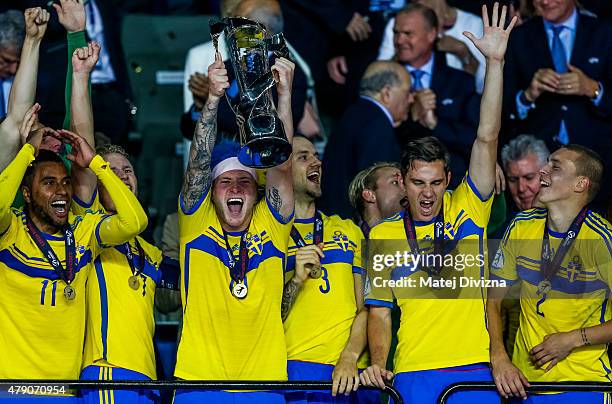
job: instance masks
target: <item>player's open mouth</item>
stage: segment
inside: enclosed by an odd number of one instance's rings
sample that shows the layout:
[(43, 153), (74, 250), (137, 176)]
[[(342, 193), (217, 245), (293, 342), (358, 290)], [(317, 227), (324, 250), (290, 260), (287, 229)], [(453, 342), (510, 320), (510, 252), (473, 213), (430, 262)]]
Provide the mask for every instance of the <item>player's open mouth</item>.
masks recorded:
[(544, 181), (546, 180), (541, 179), (540, 184), (543, 187), (550, 187), (550, 182)]
[(434, 201), (432, 200), (420, 200), (419, 205), (423, 214), (428, 216), (432, 214), (433, 204), (434, 206)]
[(55, 215), (59, 217), (64, 217), (67, 215), (68, 211), (68, 201), (64, 200), (58, 200), (51, 203), (51, 207)]
[(232, 215), (236, 215), (240, 214), (243, 206), (244, 202), (242, 198), (232, 198), (228, 199), (227, 204), (229, 210)]
[(321, 176), (319, 171), (313, 171), (307, 174), (307, 179), (312, 182), (316, 184), (320, 184), (320, 176)]

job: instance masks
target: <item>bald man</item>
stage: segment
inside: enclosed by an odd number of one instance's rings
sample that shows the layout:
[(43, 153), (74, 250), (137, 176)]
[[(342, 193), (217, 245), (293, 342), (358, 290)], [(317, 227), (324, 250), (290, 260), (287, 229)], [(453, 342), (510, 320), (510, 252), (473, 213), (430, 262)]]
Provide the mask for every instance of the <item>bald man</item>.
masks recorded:
[(319, 205), (326, 214), (337, 214), (344, 218), (349, 218), (354, 214), (348, 198), (348, 189), (351, 181), (358, 172), (378, 161), (398, 162), (400, 158), (400, 146), (396, 138), (394, 128), (406, 119), (409, 107), (412, 102), (410, 75), (400, 64), (390, 61), (378, 61), (369, 65), (360, 83), (360, 98), (346, 110), (338, 124), (335, 132), (330, 138), (326, 148), (323, 163), (323, 171), (334, 174), (323, 177), (322, 190), (323, 196)]

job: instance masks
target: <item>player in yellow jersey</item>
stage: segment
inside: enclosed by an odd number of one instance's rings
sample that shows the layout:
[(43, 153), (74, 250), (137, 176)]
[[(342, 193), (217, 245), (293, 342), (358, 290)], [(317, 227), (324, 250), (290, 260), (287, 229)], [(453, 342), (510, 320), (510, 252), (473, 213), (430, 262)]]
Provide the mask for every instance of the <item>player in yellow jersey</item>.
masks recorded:
[[(562, 147), (550, 155), (548, 164), (540, 171), (541, 183), (538, 199), (541, 208), (520, 212), (509, 225), (491, 267), (492, 276), (507, 281), (508, 287), (490, 289), (487, 307), (493, 375), (500, 394), (506, 397), (526, 398), (528, 403), (608, 403), (610, 398), (601, 393), (526, 394), (524, 386), (529, 386), (529, 382), (593, 381), (611, 382), (610, 367), (606, 344), (612, 342), (612, 325), (609, 305), (610, 287), (612, 283), (612, 227), (609, 222), (587, 208), (601, 187), (604, 166), (599, 156), (587, 148), (575, 144)], [(521, 283), (520, 303), (521, 307), (520, 323), (515, 342), (512, 362), (506, 352), (502, 338), (500, 315), (501, 300), (515, 280)]]
[(358, 387), (357, 362), (367, 343), (366, 328), (367, 314), (363, 306), (363, 269), (361, 261), (361, 247), (363, 236), (360, 229), (350, 220), (344, 220), (336, 216), (327, 216), (316, 209), (315, 199), (321, 196), (321, 162), (313, 145), (305, 136), (294, 137), (293, 144), (292, 167), (295, 198), (295, 222), (290, 236), (286, 274), (287, 281), (284, 289), (282, 311), (284, 321), (288, 360), (287, 367), (289, 380), (333, 380), (333, 392), (295, 392), (287, 394), (287, 402), (325, 402), (348, 401), (348, 397), (333, 397), (337, 394), (348, 394)]
[[(70, 211), (72, 192), (71, 179), (61, 159), (53, 152), (39, 149), (43, 131), (30, 132), (34, 118), (23, 123), (22, 132), (27, 140), (15, 158), (0, 175), (3, 191), (0, 195), (0, 278), (4, 291), (0, 296), (0, 379), (77, 379), (81, 364), (86, 316), (86, 283), (94, 261), (102, 247), (119, 245), (132, 238), (146, 227), (147, 218), (136, 198), (112, 172), (107, 162), (95, 154), (84, 139), (67, 131), (59, 132), (64, 142), (70, 143), (73, 151), (70, 157), (75, 166), (89, 167), (108, 190), (117, 208), (117, 213), (112, 215), (89, 211), (80, 216), (74, 216)], [(21, 184), (25, 204), (24, 210), (10, 208)]]
[(349, 198), (352, 206), (355, 211), (355, 220), (361, 229), (366, 239), (368, 238), (371, 228), (385, 219), (394, 215), (403, 209), (403, 204), (407, 203), (405, 189), (399, 163), (381, 162), (372, 165), (359, 172), (349, 184)]
[[(381, 240), (398, 240), (404, 249), (416, 254), (423, 252), (419, 244), (439, 245), (448, 239), (461, 250), (462, 255), (472, 257), (471, 264), (463, 267), (463, 275), (473, 280), (486, 276), (484, 257), (485, 229), (489, 218), (494, 190), (498, 135), (500, 129), (503, 77), (503, 61), (508, 38), (516, 19), (505, 29), (506, 6), (500, 11), (495, 3), (490, 24), (486, 7), (483, 7), (484, 36), (479, 39), (466, 33), (487, 60), (485, 86), (481, 103), (480, 121), (470, 160), (469, 170), (462, 182), (453, 192), (445, 192), (450, 179), (448, 150), (436, 138), (425, 138), (409, 142), (402, 158), (402, 166), (409, 208), (373, 227), (370, 234), (370, 244)], [(361, 382), (381, 387), (391, 378), (406, 402), (434, 403), (443, 389), (454, 382), (465, 381), (492, 380), (488, 364), (488, 343), (485, 319), (484, 289), (459, 289), (455, 298), (437, 299), (439, 291), (424, 285), (421, 296), (406, 294), (408, 288), (397, 287), (392, 289), (376, 283), (375, 271), (369, 271), (369, 285), (365, 304), (369, 305), (368, 336), (372, 365), (361, 374)], [(412, 258), (407, 266), (388, 264), (390, 269), (401, 274), (401, 278), (419, 282), (436, 280), (448, 274), (434, 264), (422, 265)], [(394, 297), (401, 310), (401, 323), (398, 333), (398, 345), (394, 358), (394, 373), (385, 369), (391, 338), (391, 309)], [(452, 402), (479, 403), (500, 402), (496, 392), (467, 392), (455, 395)], [(369, 249), (377, 250), (369, 244)]]
[[(179, 218), (181, 278), (181, 290), (183, 309), (183, 327), (178, 349), (175, 377), (189, 380), (283, 380), (287, 378), (285, 340), (281, 315), (281, 302), (283, 290), (283, 274), (290, 229), (293, 221), (294, 200), (291, 173), (291, 160), (266, 170), (265, 196), (257, 202), (256, 170), (241, 165), (237, 157), (239, 145), (225, 141), (215, 147), (217, 110), (220, 99), (229, 85), (226, 67), (217, 53), (215, 62), (209, 68), (210, 90), (191, 146), (189, 162), (180, 198)], [(174, 403), (223, 402), (227, 401), (279, 403), (284, 402), (284, 394), (272, 392), (230, 392), (176, 391)], [(291, 91), (294, 63), (279, 57), (271, 67), (277, 81), (278, 113), (290, 143), (293, 136), (291, 109)]]
[[(94, 270), (88, 283), (88, 316), (82, 369), (80, 378), (84, 380), (156, 380), (156, 364), (153, 340), (155, 325), (153, 316), (156, 288), (178, 288), (179, 265), (177, 261), (163, 256), (162, 251), (138, 236), (122, 245), (104, 249), (94, 263)], [(138, 181), (128, 155), (119, 145), (103, 145), (95, 151), (109, 163), (113, 171), (134, 194), (138, 196)], [(98, 391), (94, 390), (83, 391), (83, 402), (92, 404), (117, 402), (126, 403), (153, 403), (156, 399), (155, 391), (141, 390)], [(99, 198), (94, 194), (87, 199), (94, 199), (93, 203), (86, 203), (75, 197), (74, 201), (80, 205), (75, 211), (103, 208), (107, 213), (116, 213), (116, 208), (104, 184), (98, 184)]]
[[(87, 380), (148, 380), (156, 378), (155, 357), (153, 342), (154, 327), (153, 308), (156, 287), (178, 287), (179, 262), (163, 257), (161, 251), (139, 236), (121, 245), (104, 249), (94, 261), (94, 270), (87, 286), (88, 313), (83, 361), (80, 378)], [(91, 42), (87, 47), (78, 48), (72, 56), (71, 125), (93, 144), (93, 116), (89, 91), (89, 76), (98, 59), (100, 46)], [(73, 212), (80, 214), (88, 210), (101, 210), (111, 214), (116, 212), (116, 207), (107, 190), (91, 171), (75, 167), (72, 171), (74, 182)], [(108, 161), (111, 169), (136, 197), (138, 184), (128, 154), (119, 146), (107, 145), (97, 149), (98, 154)], [(155, 394), (148, 390), (128, 390), (112, 391), (82, 390), (83, 403), (140, 402), (153, 402)], [(74, 5), (84, 11), (83, 4)]]

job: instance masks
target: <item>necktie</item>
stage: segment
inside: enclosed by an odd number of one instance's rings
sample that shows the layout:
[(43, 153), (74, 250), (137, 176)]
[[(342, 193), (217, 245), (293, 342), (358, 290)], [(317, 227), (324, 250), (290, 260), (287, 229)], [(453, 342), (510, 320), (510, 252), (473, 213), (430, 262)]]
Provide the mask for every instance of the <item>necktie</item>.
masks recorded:
[(425, 73), (424, 71), (416, 69), (411, 72), (410, 73), (413, 80), (411, 88), (411, 90), (415, 91), (419, 91), (423, 89), (423, 85), (421, 80)]
[(6, 115), (5, 103), (4, 90), (4, 84), (3, 86), (4, 81), (2, 80), (0, 80), (0, 119), (3, 119)]
[(567, 55), (564, 47), (562, 42), (560, 38), (560, 34), (565, 27), (563, 26), (553, 26), (552, 28), (553, 32), (552, 49), (551, 48), (552, 57), (555, 69), (558, 73), (565, 73), (568, 71), (567, 64)]

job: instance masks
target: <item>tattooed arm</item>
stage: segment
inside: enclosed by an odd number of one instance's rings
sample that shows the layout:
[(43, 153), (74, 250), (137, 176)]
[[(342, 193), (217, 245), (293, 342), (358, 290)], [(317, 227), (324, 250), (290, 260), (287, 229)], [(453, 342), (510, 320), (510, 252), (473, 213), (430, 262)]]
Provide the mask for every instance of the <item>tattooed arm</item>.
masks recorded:
[(182, 203), (185, 211), (190, 211), (198, 202), (210, 187), (212, 182), (211, 155), (216, 140), (217, 124), (216, 118), (219, 102), (229, 84), (226, 67), (217, 53), (214, 63), (208, 67), (208, 76), (210, 80), (209, 95), (196, 128), (190, 151), (189, 161), (181, 192)]
[[(267, 170), (266, 179), (266, 196), (270, 205), (284, 220), (288, 220), (293, 213), (294, 209), (294, 203), (293, 188), (291, 168), (291, 158), (285, 163)], [(272, 68), (277, 81), (278, 103), (278, 114), (283, 124), (288, 141), (292, 144), (293, 134), (293, 120), (291, 110), (291, 90), (294, 70), (295, 66), (294, 63), (284, 58), (278, 58)]]
[(283, 321), (286, 319), (289, 313), (290, 309), (303, 285), (308, 279), (310, 273), (314, 267), (321, 267), (320, 258), (324, 257), (322, 250), (323, 244), (317, 245), (308, 245), (297, 250), (296, 257), (295, 269), (293, 277), (285, 284), (283, 292), (281, 307), (281, 314)]

